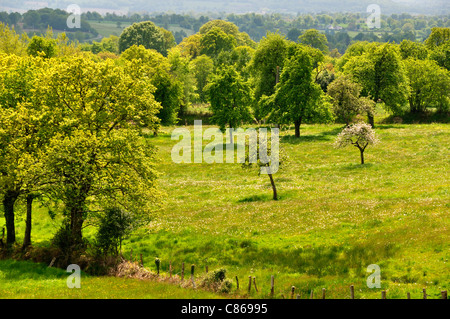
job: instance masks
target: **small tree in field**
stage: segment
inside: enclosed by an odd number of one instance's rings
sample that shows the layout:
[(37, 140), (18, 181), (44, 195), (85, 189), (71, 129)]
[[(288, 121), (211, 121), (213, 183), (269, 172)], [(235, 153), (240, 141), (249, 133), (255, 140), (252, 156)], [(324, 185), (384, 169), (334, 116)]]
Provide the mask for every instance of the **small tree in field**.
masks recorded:
[(278, 132), (273, 140), (273, 136), (269, 139), (266, 134), (259, 134), (259, 132), (252, 138), (246, 139), (245, 146), (245, 157), (238, 160), (241, 162), (244, 169), (248, 169), (254, 167), (258, 169), (259, 175), (263, 174), (268, 176), (270, 180), (273, 192), (273, 200), (278, 200), (278, 195), (273, 175), (280, 169), (282, 164), (285, 165), (288, 159), (280, 145), (278, 138)]
[(371, 125), (364, 123), (359, 123), (347, 127), (339, 134), (335, 142), (335, 147), (342, 148), (347, 146), (352, 145), (356, 147), (360, 150), (361, 160), (361, 164), (364, 165), (364, 152), (369, 144), (377, 144), (379, 141), (375, 135), (375, 131), (372, 129)]

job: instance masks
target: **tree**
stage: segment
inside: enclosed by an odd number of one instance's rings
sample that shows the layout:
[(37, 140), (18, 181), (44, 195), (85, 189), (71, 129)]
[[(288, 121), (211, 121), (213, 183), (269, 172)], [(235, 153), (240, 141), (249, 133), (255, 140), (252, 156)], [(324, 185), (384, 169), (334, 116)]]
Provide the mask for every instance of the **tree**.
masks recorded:
[(119, 51), (123, 52), (127, 49), (133, 45), (143, 45), (147, 49), (153, 49), (162, 54), (167, 56), (168, 49), (174, 45), (174, 39), (170, 38), (166, 32), (161, 28), (157, 27), (153, 22), (149, 21), (135, 23), (125, 29), (120, 36), (119, 41)]
[[(287, 158), (279, 142), (278, 135), (275, 135), (276, 139), (268, 138), (267, 134), (262, 134), (259, 132), (253, 136), (246, 137), (245, 148), (245, 157), (242, 163), (242, 167), (246, 170), (255, 166), (258, 170), (259, 176), (264, 169), (263, 173), (268, 175), (271, 183), (273, 195), (273, 200), (277, 201), (279, 199), (275, 181), (273, 176), (276, 172), (272, 171), (271, 167), (277, 166), (277, 170), (286, 164)], [(277, 145), (272, 145), (272, 139)], [(276, 164), (270, 161), (278, 161)]]
[(255, 97), (258, 101), (262, 95), (270, 96), (275, 93), (275, 88), (279, 74), (282, 70), (288, 54), (289, 47), (296, 44), (287, 41), (283, 35), (275, 33), (268, 33), (266, 36), (262, 38), (253, 56), (250, 66), (251, 72), (254, 78), (255, 92)]
[(249, 46), (253, 48), (256, 47), (256, 43), (250, 38), (248, 34), (244, 32), (240, 32), (237, 26), (231, 22), (226, 21), (222, 20), (213, 20), (206, 23), (200, 28), (199, 32), (201, 35), (205, 35), (213, 29), (218, 28), (226, 34), (232, 37), (236, 40), (236, 46)]
[(204, 93), (204, 89), (208, 82), (209, 76), (214, 70), (214, 61), (209, 57), (205, 55), (201, 55), (190, 62), (190, 69), (196, 80), (197, 93), (199, 97), (200, 102), (206, 102), (207, 100), (206, 94)]
[(217, 66), (224, 65), (234, 65), (236, 69), (245, 80), (250, 80), (250, 75), (249, 66), (253, 56), (255, 50), (248, 46), (239, 46), (230, 51), (222, 52), (218, 56), (215, 61)]
[[(387, 43), (373, 49), (359, 56), (352, 57), (344, 66), (344, 73), (348, 74), (354, 82), (359, 83), (362, 87), (362, 95), (370, 98), (376, 103), (380, 101), (384, 102), (385, 108), (395, 114), (399, 114), (403, 111), (407, 101), (408, 91), (408, 81), (403, 63), (396, 46)], [(368, 114), (370, 124), (374, 127), (374, 119), (372, 114)]]
[(314, 29), (309, 29), (304, 32), (300, 37), (299, 35), (299, 42), (305, 45), (307, 45), (317, 49), (323, 52), (323, 53), (327, 53), (328, 51), (328, 41), (325, 35), (325, 34), (320, 33), (318, 30)]
[(180, 113), (183, 113), (190, 104), (195, 97), (195, 80), (194, 76), (190, 71), (190, 58), (182, 55), (180, 49), (176, 47), (170, 50), (168, 54), (168, 61), (170, 65), (171, 71), (177, 81), (181, 83), (182, 89), (182, 101), (180, 109)]
[(302, 33), (301, 30), (300, 30), (296, 28), (291, 28), (287, 34), (287, 39), (294, 42), (298, 41)]
[(227, 125), (231, 128), (235, 128), (242, 123), (250, 122), (251, 118), (250, 106), (252, 102), (251, 88), (247, 83), (243, 81), (241, 77), (232, 66), (223, 66), (218, 69), (216, 73), (211, 76), (210, 83), (206, 86), (205, 90), (211, 105), (211, 110), (213, 114), (212, 119), (219, 126), (222, 131), (224, 131)]
[(448, 70), (450, 70), (450, 41), (448, 41), (444, 44), (436, 47), (431, 51), (430, 55), (430, 59), (436, 61), (438, 64), (440, 66), (447, 69)]
[(275, 110), (271, 114), (272, 121), (287, 123), (294, 123), (295, 129), (295, 137), (300, 138), (300, 127), (303, 121), (308, 120), (318, 122), (326, 122), (332, 120), (332, 116), (331, 105), (318, 84), (313, 81), (313, 58), (308, 54), (308, 50), (301, 46), (297, 48), (294, 55), (286, 61), (283, 72), (281, 74), (280, 81), (277, 85), (274, 97)]
[(46, 193), (53, 203), (62, 202), (70, 233), (70, 247), (74, 251), (83, 246), (82, 231), (84, 222), (92, 216), (92, 210), (110, 207), (122, 208), (139, 217), (148, 219), (158, 201), (158, 193), (155, 183), (157, 175), (154, 166), (155, 150), (146, 138), (142, 138), (142, 129), (146, 127), (156, 131), (160, 121), (156, 116), (160, 107), (153, 97), (154, 88), (138, 63), (131, 61), (120, 66), (111, 60), (95, 62), (81, 55), (72, 58), (52, 59), (51, 65), (41, 78), (41, 84), (36, 92), (43, 106), (51, 106), (52, 112), (51, 122), (55, 127), (44, 156), (45, 169), (51, 178)]
[(402, 59), (413, 58), (422, 60), (427, 59), (428, 55), (428, 51), (426, 47), (423, 43), (414, 42), (409, 40), (403, 40), (400, 44), (400, 53), (402, 57)]
[(183, 97), (183, 91), (182, 84), (171, 71), (171, 66), (168, 59), (161, 54), (154, 50), (146, 49), (142, 46), (133, 46), (122, 53), (121, 57), (126, 60), (133, 61), (133, 60), (141, 66), (144, 73), (143, 76), (148, 76), (151, 80), (151, 84), (154, 85), (156, 89), (153, 95), (156, 101), (160, 103), (162, 107), (157, 115), (163, 125), (172, 125), (176, 123), (179, 110), (181, 106)]
[[(39, 82), (37, 75), (41, 60), (28, 57), (19, 58), (13, 55), (2, 59), (1, 63), (0, 80), (2, 84), (0, 91), (0, 191), (6, 224), (7, 236), (7, 244), (11, 245), (16, 242), (15, 229), (15, 204), (20, 196), (27, 196), (27, 201), (32, 201), (32, 193), (39, 190), (43, 183), (42, 178), (44, 174), (42, 167), (42, 148), (48, 139), (46, 132), (48, 121), (49, 110), (38, 105), (33, 93)], [(28, 245), (31, 240), (31, 207), (27, 205), (27, 223), (24, 246)]]
[(53, 57), (57, 55), (57, 45), (56, 40), (46, 37), (47, 38), (37, 36), (33, 36), (33, 37), (28, 45), (27, 50), (28, 54), (32, 56), (41, 56), (45, 58), (49, 58)]
[(375, 136), (375, 132), (370, 125), (365, 123), (359, 123), (351, 126), (347, 126), (338, 136), (334, 144), (336, 148), (342, 148), (347, 146), (352, 145), (356, 147), (360, 150), (361, 161), (361, 165), (365, 164), (364, 163), (364, 153), (366, 149), (369, 145), (373, 145), (379, 143), (379, 139)]
[(183, 39), (179, 45), (177, 47), (180, 51), (182, 56), (187, 57), (191, 59), (195, 59), (197, 56), (201, 55), (201, 51), (200, 40), (202, 39), (202, 35), (198, 33), (195, 34)]
[(219, 28), (218, 27), (214, 27), (205, 34), (202, 37), (200, 41), (201, 53), (206, 55), (212, 58), (216, 58), (221, 52), (227, 51), (231, 51), (235, 47), (237, 43), (235, 39), (232, 35), (228, 35)]
[(15, 32), (14, 28), (10, 28), (2, 23), (0, 23), (0, 52), (7, 54), (14, 54), (18, 56), (23, 56), (27, 54), (26, 49), (27, 47), (26, 42), (28, 38), (25, 32), (21, 36)]
[(405, 60), (406, 67), (406, 71), (409, 81), (410, 92), (408, 98), (411, 112), (416, 113), (425, 112), (426, 108), (432, 106), (436, 106), (439, 110), (443, 112), (448, 110), (450, 99), (450, 72), (447, 70), (438, 66), (436, 62), (432, 60), (419, 60), (412, 58)]
[(338, 120), (343, 121), (348, 126), (352, 120), (356, 115), (365, 113), (365, 114), (374, 112), (375, 103), (371, 100), (365, 97), (360, 97), (361, 86), (351, 81), (348, 76), (342, 75), (328, 86), (327, 94), (333, 99), (333, 110)]
[(444, 28), (434, 27), (436, 28), (432, 28), (432, 31), (430, 35), (426, 40), (425, 43), (428, 48), (428, 49), (433, 50), (437, 47), (441, 46), (450, 41), (450, 28)]

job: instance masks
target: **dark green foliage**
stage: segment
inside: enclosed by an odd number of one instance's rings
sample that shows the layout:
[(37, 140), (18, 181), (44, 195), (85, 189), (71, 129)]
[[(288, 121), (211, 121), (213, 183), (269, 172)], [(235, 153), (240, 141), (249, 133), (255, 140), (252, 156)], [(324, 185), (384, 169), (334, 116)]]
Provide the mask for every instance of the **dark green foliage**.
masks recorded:
[(37, 36), (33, 36), (33, 37), (28, 45), (27, 50), (28, 54), (36, 57), (41, 55), (46, 58), (50, 58), (56, 56), (57, 52), (57, 47), (55, 39), (41, 37)]
[(120, 36), (119, 41), (119, 51), (122, 52), (134, 45), (143, 45), (147, 49), (153, 49), (162, 54), (166, 56), (168, 47), (167, 38), (161, 28), (157, 27), (154, 23), (150, 21), (136, 23), (125, 29)]
[(134, 227), (134, 220), (130, 214), (118, 208), (111, 208), (106, 210), (104, 215), (101, 217), (95, 245), (100, 253), (105, 255), (110, 254), (118, 255), (121, 245), (123, 239), (130, 234)]

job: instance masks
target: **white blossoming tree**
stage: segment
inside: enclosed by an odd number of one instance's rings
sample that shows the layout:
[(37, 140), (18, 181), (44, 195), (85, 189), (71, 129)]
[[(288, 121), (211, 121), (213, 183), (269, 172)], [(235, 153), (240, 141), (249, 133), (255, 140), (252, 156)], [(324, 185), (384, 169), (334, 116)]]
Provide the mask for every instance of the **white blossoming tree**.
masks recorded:
[(371, 125), (364, 123), (358, 123), (353, 125), (346, 127), (338, 136), (334, 144), (336, 148), (342, 148), (347, 146), (352, 145), (356, 147), (360, 150), (361, 160), (361, 164), (364, 165), (364, 153), (368, 145), (374, 145), (379, 143), (379, 139), (375, 136), (375, 132), (371, 126)]

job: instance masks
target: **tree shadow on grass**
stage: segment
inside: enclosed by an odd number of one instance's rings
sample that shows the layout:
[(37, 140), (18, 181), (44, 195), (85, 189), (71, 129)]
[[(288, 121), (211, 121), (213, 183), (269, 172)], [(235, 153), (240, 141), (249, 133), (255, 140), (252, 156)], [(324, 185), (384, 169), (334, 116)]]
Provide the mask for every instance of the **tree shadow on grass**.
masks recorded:
[(351, 171), (358, 170), (362, 170), (370, 168), (376, 165), (372, 164), (374, 163), (370, 163), (360, 164), (352, 163), (341, 167), (342, 170)]
[(330, 141), (333, 139), (329, 137), (332, 136), (336, 136), (341, 132), (343, 128), (338, 128), (332, 129), (332, 130), (313, 135), (302, 135), (298, 138), (293, 135), (286, 135), (281, 137), (281, 142), (284, 143), (294, 144), (299, 144), (304, 142), (325, 141)]
[(266, 202), (272, 200), (272, 197), (268, 195), (252, 195), (238, 200), (237, 202), (240, 203), (261, 202)]
[(0, 270), (8, 281), (33, 280), (58, 279), (67, 277), (69, 275), (64, 270), (56, 268), (49, 268), (46, 264), (27, 261), (4, 260), (0, 262)]

